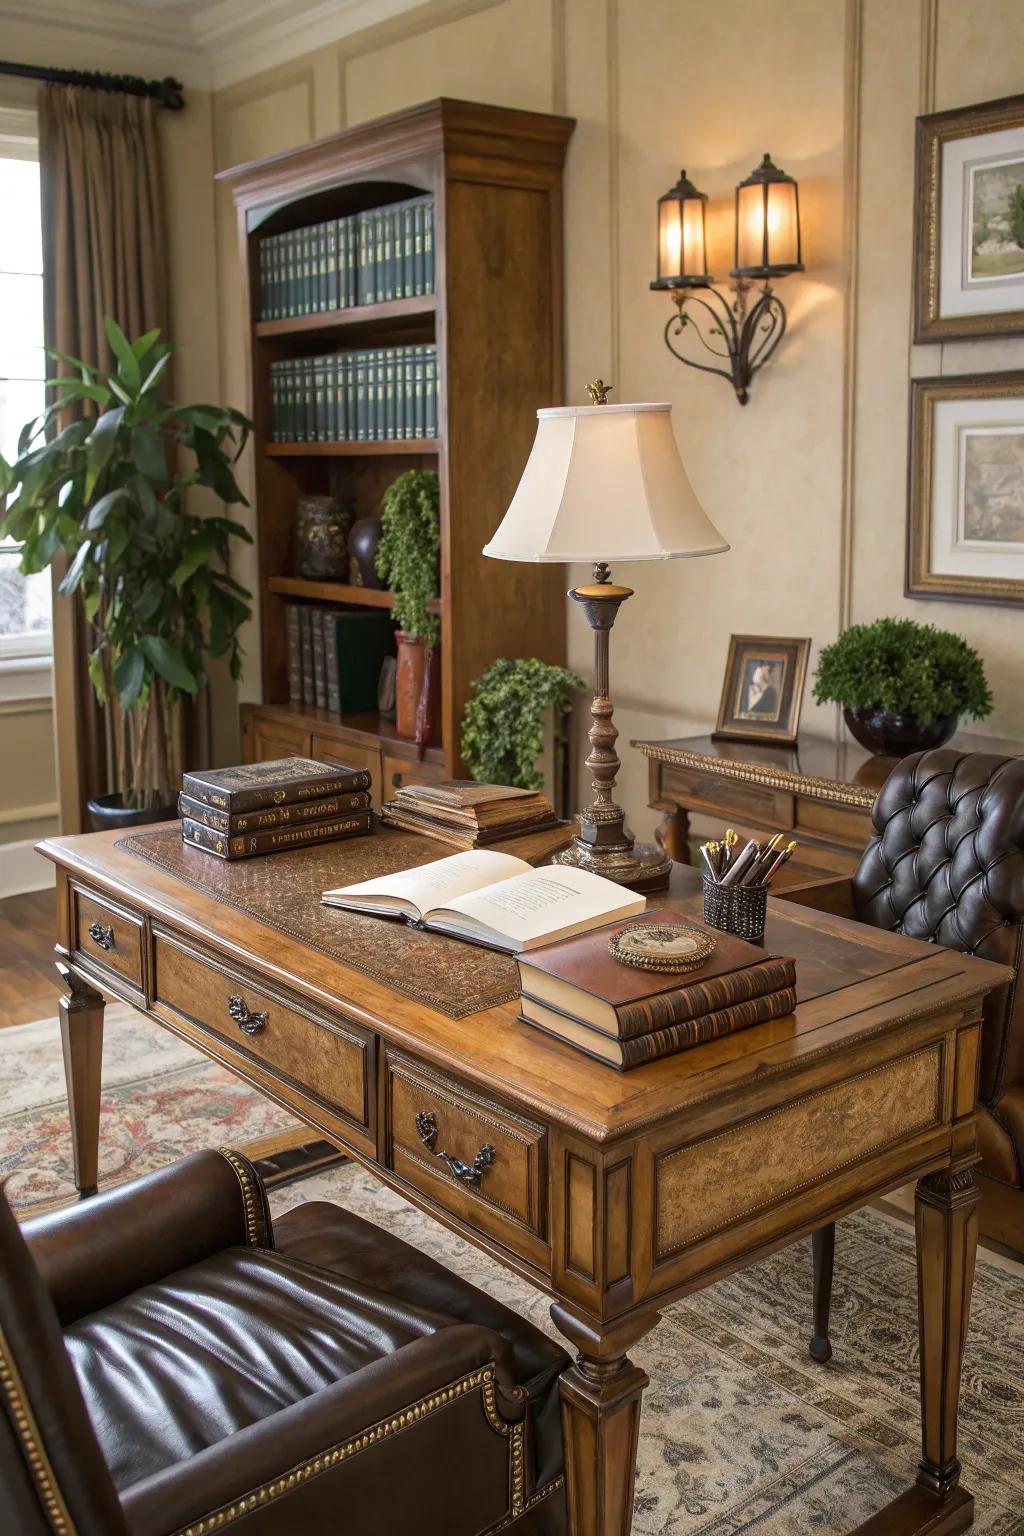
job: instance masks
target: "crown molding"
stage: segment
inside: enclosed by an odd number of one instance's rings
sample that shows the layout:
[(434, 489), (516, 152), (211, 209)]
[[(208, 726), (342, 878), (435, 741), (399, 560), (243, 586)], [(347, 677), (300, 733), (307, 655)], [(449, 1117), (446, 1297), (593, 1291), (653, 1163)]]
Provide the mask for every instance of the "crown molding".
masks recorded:
[(221, 89), (423, 5), (423, 0), (213, 0), (81, 0), (6, 0), (0, 7), (5, 56), (56, 66), (121, 70), (137, 74), (174, 75), (193, 87)]

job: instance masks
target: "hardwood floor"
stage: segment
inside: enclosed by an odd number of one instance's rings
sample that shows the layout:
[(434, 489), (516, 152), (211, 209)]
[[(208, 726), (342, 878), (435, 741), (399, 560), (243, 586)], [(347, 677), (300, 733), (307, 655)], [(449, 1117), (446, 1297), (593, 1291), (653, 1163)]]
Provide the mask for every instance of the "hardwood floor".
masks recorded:
[(44, 891), (24, 894), (0, 900), (0, 1028), (31, 1022), (51, 1015), (56, 1017), (58, 989), (53, 959), (55, 932), (55, 895), (52, 888)]

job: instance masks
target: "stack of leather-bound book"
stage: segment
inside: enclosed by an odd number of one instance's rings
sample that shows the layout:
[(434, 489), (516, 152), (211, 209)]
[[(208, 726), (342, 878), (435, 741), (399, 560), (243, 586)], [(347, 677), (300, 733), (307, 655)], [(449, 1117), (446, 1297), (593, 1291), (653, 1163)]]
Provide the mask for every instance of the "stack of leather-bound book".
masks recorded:
[(370, 807), (370, 774), (363, 770), (296, 757), (184, 774), (179, 801), (183, 841), (221, 858), (234, 860), (362, 835), (374, 829)]
[[(405, 785), (382, 807), (382, 819), (385, 823), (423, 834), (461, 850), (499, 846), (513, 839), (517, 842), (516, 854), (532, 862), (566, 843), (566, 824), (556, 819), (552, 805), (543, 793), (514, 787), (453, 780)], [(526, 838), (529, 847), (519, 846)]]
[[(659, 910), (547, 946), (518, 958), (521, 993), (521, 1020), (618, 1069), (627, 1070), (791, 1012), (796, 1003), (794, 960), (772, 955), (736, 937), (689, 924), (671, 911)], [(691, 926), (701, 954), (714, 942), (708, 958), (692, 969), (671, 971), (636, 968), (615, 958), (615, 951), (629, 952), (628, 939), (640, 926), (670, 929)], [(647, 950), (656, 956), (657, 944), (646, 937)]]

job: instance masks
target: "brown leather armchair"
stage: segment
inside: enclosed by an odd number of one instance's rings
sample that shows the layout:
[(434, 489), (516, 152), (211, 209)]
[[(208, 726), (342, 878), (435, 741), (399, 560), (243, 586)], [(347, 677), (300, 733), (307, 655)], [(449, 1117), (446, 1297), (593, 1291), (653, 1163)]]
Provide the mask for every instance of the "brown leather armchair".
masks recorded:
[(473, 1536), (499, 1529), (521, 1536), (560, 1536), (565, 1527), (559, 1416), (559, 1375), (569, 1360), (557, 1345), (496, 1301), (391, 1235), (330, 1204), (303, 1204), (271, 1224), (264, 1191), (251, 1165), (236, 1153), (206, 1152), (19, 1229), (4, 1197), (0, 1207), (0, 1528), (9, 1536), (201, 1536), (238, 1529), (240, 1536), (344, 1531), (346, 1536)]
[[(1016, 972), (1014, 983), (989, 993), (984, 1002), (980, 1072), (979, 1171), (981, 1233), (1017, 1249), (1024, 1249), (1024, 990), (1020, 985), (1024, 927), (1024, 760), (938, 748), (901, 759), (884, 783), (873, 806), (873, 835), (852, 878), (818, 882), (779, 893), (785, 898), (1009, 965)], [(814, 1235), (814, 1329), (810, 1353), (820, 1361), (832, 1354), (828, 1334), (835, 1228), (829, 1227)]]

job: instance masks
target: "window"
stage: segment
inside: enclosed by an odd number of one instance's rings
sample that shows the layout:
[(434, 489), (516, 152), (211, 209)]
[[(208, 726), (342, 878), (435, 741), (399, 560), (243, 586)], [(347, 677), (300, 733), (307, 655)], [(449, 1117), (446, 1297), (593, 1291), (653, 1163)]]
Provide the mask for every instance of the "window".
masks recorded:
[[(0, 224), (0, 452), (9, 463), (17, 456), (19, 433), (26, 422), (44, 409), (45, 356), (44, 352), (39, 170), (33, 141), (16, 132), (5, 132), (0, 125), (0, 205), (5, 211)], [(14, 658), (45, 657), (52, 651), (50, 577), (49, 571), (26, 577), (18, 571), (20, 547), (9, 540), (0, 540), (0, 665)]]

